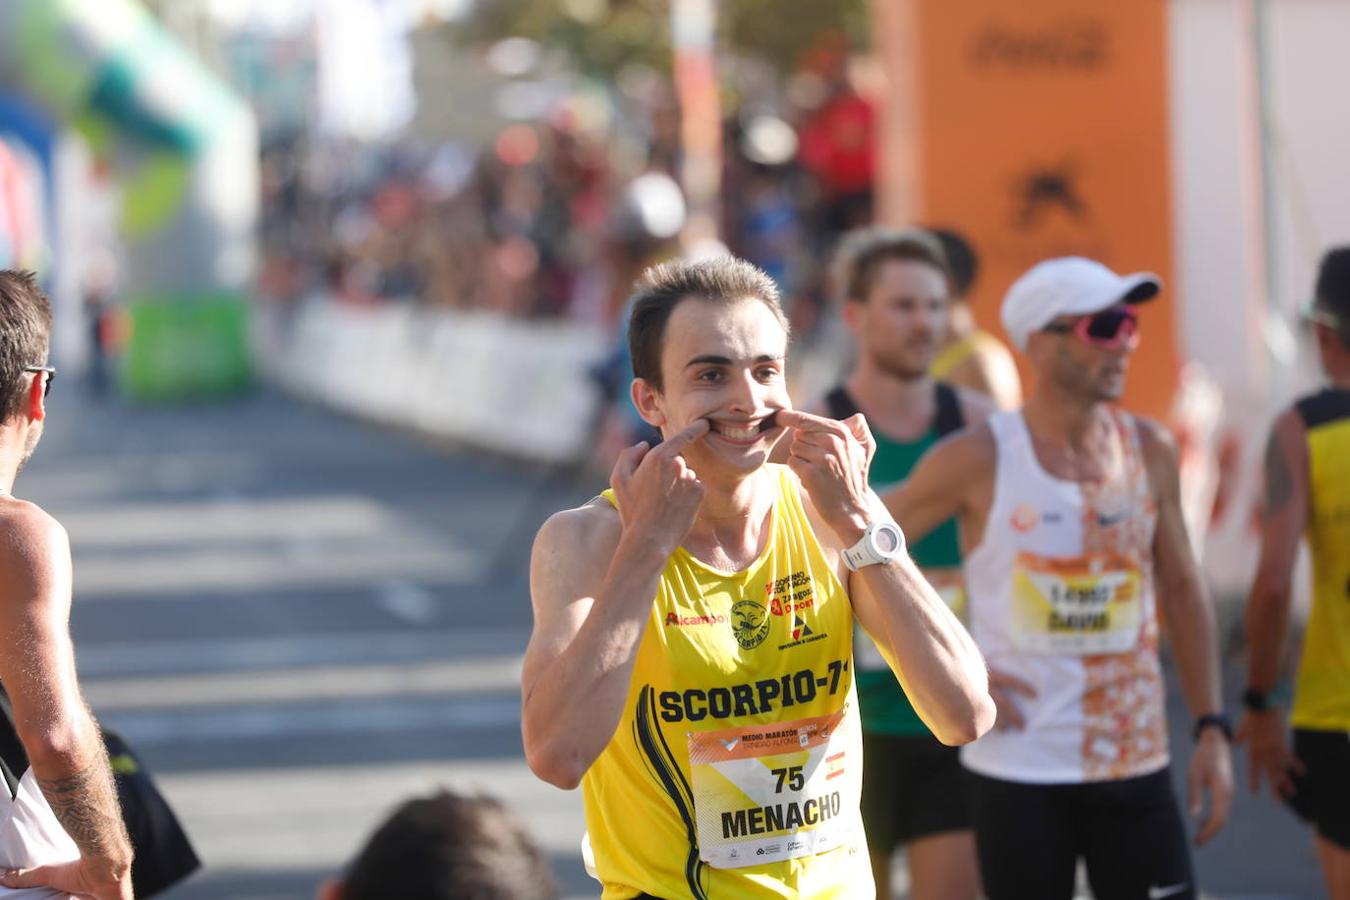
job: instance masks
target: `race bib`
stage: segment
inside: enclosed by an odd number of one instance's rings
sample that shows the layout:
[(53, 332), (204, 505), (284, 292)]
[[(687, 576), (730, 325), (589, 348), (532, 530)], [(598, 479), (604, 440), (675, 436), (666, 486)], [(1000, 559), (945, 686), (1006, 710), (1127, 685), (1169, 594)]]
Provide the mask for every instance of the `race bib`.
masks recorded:
[[(936, 591), (945, 604), (964, 622), (966, 621), (967, 597), (961, 570), (957, 568), (923, 569), (922, 573)], [(854, 636), (854, 655), (855, 665), (859, 671), (889, 671), (890, 667), (873, 640), (861, 627), (856, 626)]]
[(1030, 653), (1083, 655), (1120, 653), (1132, 649), (1138, 641), (1142, 623), (1141, 571), (1132, 559), (1111, 555), (1096, 555), (1077, 558), (1045, 558), (1027, 553), (1018, 554), (1013, 573), (1013, 642), (1018, 649)]
[(857, 715), (847, 715), (848, 706), (834, 714), (782, 723), (691, 733), (688, 739), (700, 858), (714, 868), (729, 869), (782, 861), (820, 853), (854, 842), (860, 833), (861, 740)]

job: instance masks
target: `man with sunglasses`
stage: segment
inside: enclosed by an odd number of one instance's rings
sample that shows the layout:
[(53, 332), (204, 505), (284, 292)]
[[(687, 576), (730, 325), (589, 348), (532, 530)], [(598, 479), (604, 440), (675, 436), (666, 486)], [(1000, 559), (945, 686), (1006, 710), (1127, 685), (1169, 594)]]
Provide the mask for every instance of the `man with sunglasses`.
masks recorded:
[(961, 528), (971, 631), (987, 659), (998, 718), (994, 730), (962, 751), (962, 762), (974, 775), (974, 825), (982, 880), (989, 898), (1071, 898), (1077, 860), (1083, 859), (1097, 898), (1183, 898), (1197, 895), (1185, 833), (1171, 786), (1157, 614), (1166, 620), (1186, 701), (1195, 715), (1187, 807), (1199, 817), (1207, 793), (1210, 808), (1195, 838), (1202, 845), (1222, 828), (1232, 800), (1228, 721), (1222, 716), (1215, 622), (1191, 552), (1179, 501), (1177, 452), (1162, 427), (1116, 409), (1139, 332), (1134, 306), (1157, 295), (1160, 282), (1146, 272), (1123, 277), (1086, 258), (1060, 258), (1040, 263), (1020, 278), (1005, 296), (1001, 318), (1014, 344), (1029, 360), (1035, 387), (1021, 410), (998, 414), (937, 444), (886, 502), (912, 542), (955, 515)]
[(0, 791), (8, 792), (0, 801), (0, 898), (63, 898), (73, 895), (109, 900), (129, 900), (132, 896), (130, 873), (132, 850), (123, 822), (106, 749), (78, 686), (69, 629), (72, 569), (68, 539), (62, 525), (37, 506), (11, 495), (16, 475), (33, 452), (44, 430), (46, 397), (55, 370), (46, 364), (52, 318), (50, 305), (30, 273), (0, 270), (0, 512), (0, 641), (0, 679), (10, 709), (5, 711), (14, 728), (0, 729)]
[[(1261, 554), (1245, 615), (1249, 656), (1245, 710), (1237, 733), (1249, 750), (1249, 788), (1256, 793), (1263, 778), (1315, 829), (1317, 849), (1330, 897), (1350, 899), (1350, 246), (1331, 249), (1322, 260), (1313, 301), (1307, 312), (1329, 386), (1297, 400), (1276, 418), (1266, 448)], [(1278, 679), (1293, 593), (1293, 579), (1300, 541), (1305, 535), (1310, 549), (1313, 581), (1312, 606), (1304, 637), (1290, 721), (1294, 728), (1292, 753), (1286, 741), (1284, 716), (1270, 698)]]

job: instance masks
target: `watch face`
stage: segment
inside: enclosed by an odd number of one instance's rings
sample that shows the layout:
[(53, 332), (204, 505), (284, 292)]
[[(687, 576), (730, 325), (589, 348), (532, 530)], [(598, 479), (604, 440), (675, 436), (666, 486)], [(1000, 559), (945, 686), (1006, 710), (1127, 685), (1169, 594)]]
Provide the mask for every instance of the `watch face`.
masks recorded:
[(900, 539), (898, 530), (892, 527), (881, 527), (876, 530), (874, 534), (875, 543), (879, 551), (885, 554), (891, 554), (896, 552), (900, 546)]

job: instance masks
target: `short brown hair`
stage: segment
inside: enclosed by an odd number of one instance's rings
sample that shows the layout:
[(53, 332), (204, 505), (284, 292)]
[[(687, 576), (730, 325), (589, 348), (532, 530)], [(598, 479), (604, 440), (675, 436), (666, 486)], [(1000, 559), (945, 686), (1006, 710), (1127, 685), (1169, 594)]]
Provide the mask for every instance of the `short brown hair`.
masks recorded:
[(382, 900), (393, 897), (427, 900), (553, 900), (558, 894), (546, 859), (516, 819), (495, 798), (461, 796), (443, 790), (430, 796), (404, 802), (373, 834), (342, 880), (341, 896), (346, 900)]
[(786, 332), (790, 334), (789, 323), (782, 309), (778, 288), (772, 278), (751, 263), (732, 257), (718, 257), (694, 262), (680, 261), (665, 262), (648, 268), (639, 279), (631, 303), (628, 338), (634, 375), (650, 383), (658, 390), (663, 389), (660, 365), (665, 328), (674, 309), (684, 299), (692, 297), (719, 304), (728, 304), (750, 298), (759, 300), (769, 308)]
[(23, 409), (27, 395), (26, 366), (46, 365), (48, 357), (52, 318), (50, 302), (38, 285), (32, 272), (6, 269), (0, 271), (0, 404), (4, 404), (0, 421), (7, 421)]
[(849, 232), (840, 240), (834, 256), (832, 272), (835, 287), (845, 300), (862, 301), (868, 297), (879, 264), (886, 260), (916, 261), (930, 265), (940, 272), (950, 287), (951, 273), (941, 242), (929, 232), (918, 229), (897, 229), (877, 226), (859, 229)]

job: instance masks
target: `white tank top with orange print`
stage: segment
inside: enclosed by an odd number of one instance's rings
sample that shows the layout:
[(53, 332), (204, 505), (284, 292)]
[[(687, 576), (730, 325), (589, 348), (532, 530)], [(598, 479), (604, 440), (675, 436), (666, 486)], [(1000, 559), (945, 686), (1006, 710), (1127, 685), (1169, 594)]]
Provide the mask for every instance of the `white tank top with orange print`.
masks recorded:
[(1005, 412), (988, 419), (998, 447), (994, 498), (981, 543), (966, 556), (964, 570), (968, 589), (970, 630), (992, 669), (1015, 675), (1035, 688), (1036, 697), (1014, 696), (1026, 723), (1021, 731), (995, 729), (961, 751), (966, 767), (985, 776), (1030, 783), (1076, 783), (1125, 778), (1152, 773), (1168, 765), (1168, 753), (1151, 556), (1156, 514), (1134, 419), (1123, 413), (1111, 412), (1124, 464), (1104, 482), (1080, 483), (1055, 478), (1040, 466), (1021, 412)]

